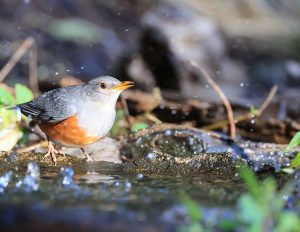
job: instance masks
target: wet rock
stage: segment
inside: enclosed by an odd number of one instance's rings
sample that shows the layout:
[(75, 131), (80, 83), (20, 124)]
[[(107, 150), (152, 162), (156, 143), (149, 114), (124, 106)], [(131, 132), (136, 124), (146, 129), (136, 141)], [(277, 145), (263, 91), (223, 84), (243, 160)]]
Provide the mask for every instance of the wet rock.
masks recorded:
[[(67, 155), (65, 156), (61, 155), (57, 155), (57, 166), (54, 166), (52, 159), (48, 158), (44, 159), (44, 153), (24, 152), (25, 153), (7, 152), (0, 152), (0, 158), (2, 161), (0, 165), (0, 173), (4, 173), (11, 170), (17, 170), (22, 172), (26, 171), (28, 163), (33, 162), (39, 164), (41, 171), (50, 172), (58, 172), (61, 166), (70, 166), (75, 168), (79, 173), (83, 172), (82, 168), (85, 161), (81, 159)], [(13, 154), (13, 159), (12, 157)]]
[[(160, 124), (120, 138), (117, 142), (109, 137), (101, 142), (91, 145), (87, 151), (91, 151), (96, 162), (88, 162), (73, 156), (57, 156), (58, 161), (55, 167), (51, 159), (43, 159), (44, 154), (38, 153), (23, 153), (21, 154), (13, 153), (13, 159), (11, 154), (3, 151), (0, 155), (3, 161), (0, 168), (2, 173), (18, 168), (25, 170), (28, 162), (33, 161), (40, 164), (41, 169), (48, 170), (57, 170), (62, 166), (68, 166), (73, 167), (76, 173), (96, 172), (101, 173), (132, 173), (136, 174), (143, 173), (177, 174), (184, 175), (214, 174), (220, 176), (227, 174), (232, 175), (238, 171), (235, 169), (241, 165), (248, 165), (258, 172), (271, 171), (277, 171), (284, 167), (288, 167), (291, 160), (300, 149), (299, 146), (289, 152), (284, 152), (285, 146), (273, 144), (259, 143), (240, 141), (234, 142), (226, 136), (212, 132), (208, 132), (190, 127), (167, 124)], [(75, 155), (78, 150), (68, 150)], [(121, 158), (125, 163), (119, 163)]]
[[(95, 160), (93, 161), (103, 161), (117, 163), (121, 163), (120, 154), (117, 141), (113, 139), (108, 137), (103, 138), (97, 142), (92, 144), (85, 147), (85, 151)], [(72, 148), (66, 148), (65, 151), (68, 154), (73, 155), (79, 158), (85, 158), (80, 149)]]
[(295, 148), (288, 152), (286, 152), (286, 145), (271, 143), (254, 142), (248, 141), (239, 141), (238, 144), (248, 156), (248, 163), (251, 168), (256, 172), (274, 171), (277, 172), (281, 170), (282, 168), (290, 166), (291, 161), (296, 155), (300, 150), (299, 146)]
[(185, 126), (174, 126), (166, 124), (162, 124), (133, 134), (122, 141), (123, 146), (120, 151), (123, 158), (133, 160), (136, 165), (135, 169), (139, 170), (140, 172), (169, 173), (193, 174), (200, 173), (213, 173), (215, 174), (234, 173), (237, 167), (244, 164), (248, 164), (255, 172), (274, 171), (280, 171), (282, 167), (289, 167), (292, 158), (300, 151), (300, 146), (288, 152), (285, 151), (286, 145), (280, 145), (269, 143), (259, 143), (244, 141), (239, 141), (235, 142), (226, 137), (219, 134), (211, 133)]
[(226, 145), (219, 139), (213, 135), (197, 129), (181, 126), (175, 126), (163, 124), (135, 133), (121, 141), (122, 146), (120, 150), (123, 159), (133, 161), (136, 166), (132, 168), (139, 172), (162, 173), (196, 174), (205, 173), (213, 173), (217, 174), (226, 173), (233, 173), (237, 165), (241, 164), (241, 157)]

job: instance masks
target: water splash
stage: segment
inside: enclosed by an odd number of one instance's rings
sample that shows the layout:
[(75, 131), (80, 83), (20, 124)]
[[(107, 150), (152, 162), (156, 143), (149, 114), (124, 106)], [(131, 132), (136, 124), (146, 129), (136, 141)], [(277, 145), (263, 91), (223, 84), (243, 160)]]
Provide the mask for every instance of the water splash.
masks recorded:
[(138, 173), (136, 177), (137, 180), (142, 180), (144, 177), (145, 176), (141, 173)]
[(57, 180), (58, 184), (58, 187), (62, 189), (77, 189), (80, 187), (74, 182), (73, 178), (74, 174), (74, 170), (72, 168), (68, 167), (62, 167), (60, 170), (60, 172)]
[(37, 163), (33, 162), (29, 162), (27, 166), (26, 176), (25, 176), (23, 180), (19, 180), (16, 184), (16, 188), (21, 189), (25, 192), (29, 192), (36, 191), (39, 189), (40, 173), (39, 165)]
[(12, 171), (9, 171), (7, 172), (3, 175), (0, 177), (0, 193), (3, 193), (11, 180), (13, 173)]

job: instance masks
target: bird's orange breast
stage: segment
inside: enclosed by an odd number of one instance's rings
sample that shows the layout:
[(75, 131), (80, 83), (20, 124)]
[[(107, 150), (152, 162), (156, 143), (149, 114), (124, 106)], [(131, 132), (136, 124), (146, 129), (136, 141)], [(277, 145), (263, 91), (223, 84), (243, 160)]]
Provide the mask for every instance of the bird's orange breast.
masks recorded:
[(56, 124), (46, 123), (39, 123), (39, 126), (43, 132), (49, 136), (52, 139), (66, 146), (84, 146), (95, 142), (101, 138), (96, 137), (88, 136), (85, 130), (79, 127), (78, 122), (77, 116), (75, 115), (73, 116)]

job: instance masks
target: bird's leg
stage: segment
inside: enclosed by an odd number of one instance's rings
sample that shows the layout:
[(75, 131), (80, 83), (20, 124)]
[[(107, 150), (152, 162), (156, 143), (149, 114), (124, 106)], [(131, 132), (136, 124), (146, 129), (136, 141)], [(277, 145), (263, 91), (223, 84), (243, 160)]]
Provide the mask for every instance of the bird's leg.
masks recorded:
[(55, 150), (57, 150), (59, 154), (63, 155), (65, 158), (66, 154), (65, 151), (65, 147), (63, 147), (59, 146), (58, 149)]
[(44, 159), (51, 155), (52, 159), (52, 162), (53, 160), (55, 167), (57, 163), (56, 153), (57, 154), (59, 153), (59, 151), (55, 149), (54, 144), (52, 141), (48, 140), (48, 151), (44, 157), (42, 158)]
[(92, 157), (83, 149), (85, 148), (80, 148), (83, 153), (86, 157), (88, 162), (93, 162), (94, 161)]

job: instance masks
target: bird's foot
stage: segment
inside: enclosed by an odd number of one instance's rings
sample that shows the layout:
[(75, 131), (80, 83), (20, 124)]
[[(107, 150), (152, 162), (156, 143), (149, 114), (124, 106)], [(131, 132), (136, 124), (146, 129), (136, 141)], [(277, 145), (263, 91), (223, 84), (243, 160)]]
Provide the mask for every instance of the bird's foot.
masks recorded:
[(65, 156), (65, 153), (61, 150), (59, 150), (55, 149), (54, 145), (50, 140), (48, 143), (48, 150), (44, 157), (42, 158), (44, 159), (50, 156), (51, 156), (52, 160), (54, 164), (55, 167), (57, 163), (56, 153), (57, 154), (61, 154)]
[(94, 162), (94, 160), (82, 147), (81, 150), (85, 156), (88, 163), (89, 162)]

